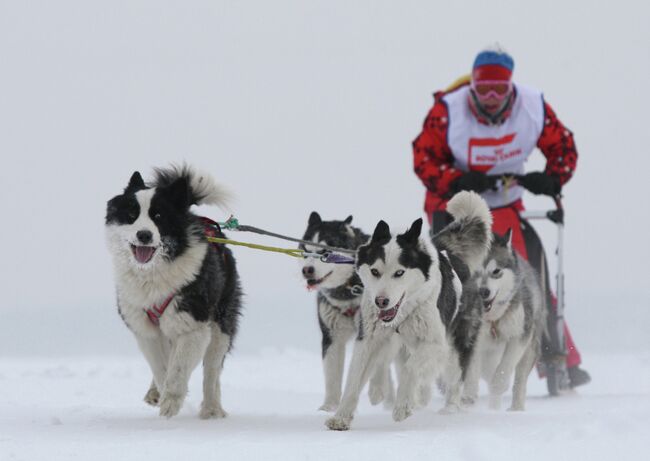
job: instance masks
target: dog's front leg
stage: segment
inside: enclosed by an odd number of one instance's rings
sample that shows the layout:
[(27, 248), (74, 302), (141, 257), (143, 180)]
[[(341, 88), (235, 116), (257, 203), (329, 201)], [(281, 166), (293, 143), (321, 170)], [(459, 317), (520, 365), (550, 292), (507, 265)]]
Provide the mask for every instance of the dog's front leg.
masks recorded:
[(166, 376), (169, 350), (169, 341), (160, 332), (154, 336), (147, 336), (135, 335), (138, 345), (149, 365), (153, 375), (153, 380), (144, 400), (151, 405), (157, 405), (159, 398), (159, 390), (163, 388)]
[(395, 393), (391, 373), (391, 364), (397, 356), (401, 346), (401, 342), (398, 335), (392, 335), (389, 344), (382, 349), (381, 355), (377, 358), (376, 365), (369, 382), (369, 398), (372, 405), (376, 405), (384, 401), (384, 408), (391, 409), (395, 400)]
[(349, 335), (338, 334), (333, 336), (331, 340), (331, 344), (327, 344), (324, 340), (322, 349), (323, 357), (323, 366), (325, 381), (325, 398), (323, 403), (319, 410), (330, 412), (335, 411), (339, 404), (341, 397), (341, 390), (344, 370), (345, 354), (345, 348)]
[(355, 341), (355, 345), (342, 400), (334, 417), (328, 419), (325, 424), (330, 430), (349, 430), (354, 413), (357, 407), (360, 394), (368, 379), (381, 345), (381, 340), (371, 337), (366, 337), (363, 339)]
[(187, 393), (188, 383), (191, 373), (196, 367), (204, 356), (210, 339), (210, 331), (207, 325), (203, 324), (195, 330), (178, 335), (172, 342), (172, 348), (168, 366), (167, 373), (160, 402), (160, 416), (171, 417), (179, 412)]
[(468, 363), (463, 382), (463, 389), (461, 401), (464, 405), (469, 406), (475, 404), (478, 398), (479, 383), (481, 372), (481, 352), (476, 346)]
[(510, 339), (507, 343), (501, 359), (495, 371), (488, 384), (489, 394), (489, 405), (491, 409), (498, 410), (500, 407), (502, 394), (506, 391), (515, 366), (522, 356), (527, 344), (518, 339)]
[(526, 350), (516, 366), (513, 388), (512, 404), (508, 411), (523, 411), (525, 408), (526, 390), (528, 377), (539, 355), (537, 349), (534, 345), (529, 344)]
[(415, 391), (419, 385), (425, 385), (429, 384), (434, 380), (436, 372), (436, 364), (444, 364), (447, 358), (445, 345), (421, 340), (418, 340), (408, 345), (409, 351), (409, 356), (403, 368), (398, 386), (395, 406), (393, 410), (393, 419), (396, 421), (401, 421), (411, 416), (417, 402)]

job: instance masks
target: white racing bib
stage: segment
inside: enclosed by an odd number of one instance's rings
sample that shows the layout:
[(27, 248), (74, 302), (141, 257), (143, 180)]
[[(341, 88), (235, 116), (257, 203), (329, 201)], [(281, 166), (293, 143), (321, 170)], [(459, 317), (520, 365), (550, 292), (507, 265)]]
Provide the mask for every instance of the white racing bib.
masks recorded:
[[(498, 175), (504, 173), (523, 174), (525, 162), (534, 149), (541, 134), (544, 123), (544, 103), (541, 91), (516, 85), (517, 96), (510, 115), (503, 124), (496, 126), (481, 124), (471, 112), (468, 101), (470, 86), (464, 86), (442, 98), (447, 105), (449, 118), (448, 131), (448, 144), (455, 159), (455, 168), (464, 171), (480, 171), (489, 175)], [(508, 190), (488, 191), (481, 194), (491, 208), (504, 206), (521, 198), (523, 191), (522, 186), (512, 186)]]

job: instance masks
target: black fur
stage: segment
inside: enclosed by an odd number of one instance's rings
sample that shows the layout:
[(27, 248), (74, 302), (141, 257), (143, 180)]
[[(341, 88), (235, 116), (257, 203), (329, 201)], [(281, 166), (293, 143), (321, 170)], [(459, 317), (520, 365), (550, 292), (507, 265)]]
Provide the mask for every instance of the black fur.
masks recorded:
[[(177, 293), (177, 310), (188, 312), (195, 320), (202, 322), (210, 320), (217, 322), (224, 333), (229, 335), (232, 341), (237, 331), (241, 308), (242, 292), (234, 258), (230, 249), (221, 245), (209, 244), (200, 270), (195, 279)], [(170, 170), (157, 170), (159, 184), (156, 188), (147, 212), (160, 233), (168, 264), (173, 264), (175, 260), (186, 252), (195, 241), (203, 239), (205, 235), (204, 225), (200, 218), (191, 212), (189, 206), (197, 200), (189, 186), (189, 171), (184, 171), (185, 176), (177, 176)], [(110, 200), (107, 205), (106, 224), (123, 225), (133, 223), (142, 211), (135, 194), (146, 187), (139, 173), (135, 172), (124, 192)]]
[(428, 280), (430, 267), (432, 263), (432, 259), (428, 252), (421, 247), (419, 241), (422, 225), (422, 219), (418, 219), (413, 224), (405, 233), (397, 236), (396, 241), (398, 245), (402, 250), (398, 260), (401, 265), (407, 268), (419, 269), (423, 273), (426, 280)]
[[(330, 330), (325, 324), (319, 313), (318, 316), (319, 325), (322, 335), (322, 358), (325, 358), (326, 353), (329, 348), (333, 342)], [(321, 302), (320, 298), (318, 302)]]
[[(309, 216), (307, 228), (303, 236), (303, 240), (311, 241), (318, 232), (318, 239), (328, 246), (349, 249), (355, 249), (368, 240), (368, 236), (359, 229), (351, 226), (353, 217), (349, 216), (343, 221), (334, 220), (330, 221), (323, 221), (321, 216), (314, 210)], [(317, 306), (323, 303), (331, 304), (333, 308), (338, 309), (329, 302), (327, 298), (338, 301), (350, 301), (350, 305), (359, 304), (360, 294), (352, 291), (353, 286), (362, 286), (359, 276), (355, 273), (343, 285), (333, 288), (325, 288), (320, 290), (317, 297)], [(318, 320), (322, 336), (322, 353), (323, 359), (333, 341), (331, 332), (321, 317), (317, 307)], [(304, 249), (304, 245), (299, 246)]]
[[(352, 219), (351, 215), (343, 221), (323, 221), (318, 213), (314, 211), (310, 215), (307, 228), (303, 236), (303, 240), (311, 241), (318, 232), (319, 239), (329, 246), (334, 247), (348, 249), (355, 249), (364, 242), (368, 240), (368, 235), (363, 233), (360, 229), (350, 226)], [(352, 228), (352, 235), (347, 231)], [(300, 247), (304, 250), (304, 244)]]
[(461, 377), (464, 381), (468, 366), (473, 354), (476, 341), (482, 322), (481, 318), (482, 312), (482, 301), (479, 295), (477, 280), (474, 278), (466, 280), (463, 284), (461, 299), (458, 313), (450, 329), (452, 334), (455, 348), (459, 355), (459, 362), (461, 370)]
[(437, 300), (437, 306), (440, 313), (441, 319), (447, 330), (449, 330), (456, 312), (457, 300), (457, 296), (453, 284), (454, 275), (451, 264), (447, 258), (438, 250), (439, 262), (439, 268), (441, 275), (441, 286), (440, 293)]

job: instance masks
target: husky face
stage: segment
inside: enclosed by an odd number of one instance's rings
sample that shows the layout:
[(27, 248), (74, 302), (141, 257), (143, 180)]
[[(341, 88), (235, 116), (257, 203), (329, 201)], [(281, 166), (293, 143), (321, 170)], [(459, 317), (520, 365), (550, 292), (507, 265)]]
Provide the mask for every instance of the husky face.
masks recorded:
[(356, 264), (357, 270), (365, 288), (365, 295), (373, 302), (377, 310), (377, 317), (382, 325), (396, 327), (407, 318), (416, 305), (415, 301), (430, 278), (430, 271), (433, 260), (431, 255), (419, 239), (423, 220), (417, 219), (405, 233), (393, 237), (387, 224), (383, 221), (379, 221), (370, 241), (365, 245), (359, 247)]
[[(307, 229), (302, 239), (330, 246), (348, 249), (354, 249), (359, 245), (362, 234), (351, 226), (352, 216), (348, 216), (344, 221), (323, 221), (318, 213), (314, 211), (310, 214)], [(340, 286), (349, 280), (355, 271), (351, 264), (335, 264), (325, 263), (315, 257), (307, 257), (302, 264), (302, 273), (309, 289), (332, 288)], [(313, 253), (324, 254), (324, 250), (315, 246), (301, 245), (301, 248)]]
[(124, 192), (108, 201), (105, 221), (109, 246), (112, 252), (124, 262), (140, 270), (149, 270), (165, 261), (171, 261), (183, 253), (188, 246), (189, 237), (188, 233), (189, 219), (190, 193), (187, 181), (181, 178), (166, 187), (147, 188), (140, 174), (136, 171), (132, 176)]
[(517, 261), (511, 245), (511, 229), (503, 236), (495, 235), (491, 248), (479, 277), (479, 291), (483, 304), (483, 316), (486, 320), (495, 321), (502, 317), (509, 305), (517, 285)]

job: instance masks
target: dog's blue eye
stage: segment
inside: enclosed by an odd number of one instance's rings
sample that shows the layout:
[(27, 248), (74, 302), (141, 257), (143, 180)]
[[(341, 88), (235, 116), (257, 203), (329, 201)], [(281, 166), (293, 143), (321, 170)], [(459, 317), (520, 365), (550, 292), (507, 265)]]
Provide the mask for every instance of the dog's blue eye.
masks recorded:
[(402, 276), (403, 276), (403, 275), (405, 271), (403, 270), (399, 270), (394, 273), (394, 277), (398, 278)]
[(379, 272), (377, 269), (373, 268), (372, 270), (371, 268), (371, 274), (375, 277), (380, 277), (380, 273)]

